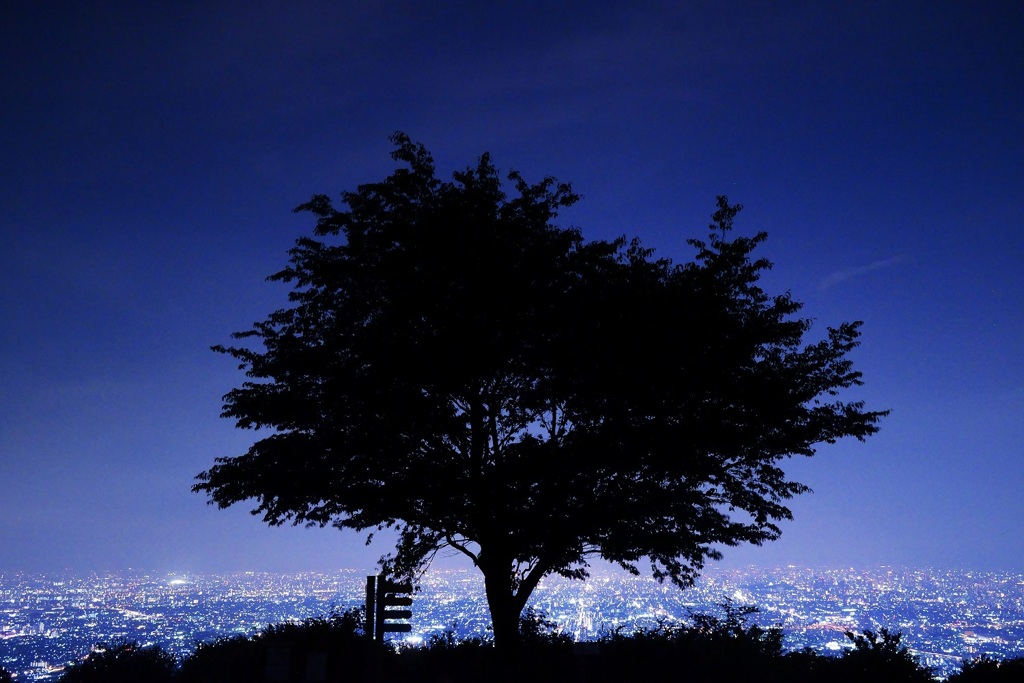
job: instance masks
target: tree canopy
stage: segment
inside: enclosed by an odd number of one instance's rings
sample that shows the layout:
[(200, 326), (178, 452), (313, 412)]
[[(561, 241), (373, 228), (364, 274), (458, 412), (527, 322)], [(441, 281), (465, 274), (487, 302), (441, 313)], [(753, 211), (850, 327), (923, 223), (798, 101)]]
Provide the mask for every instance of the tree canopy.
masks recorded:
[(589, 559), (601, 557), (636, 573), (646, 564), (655, 577), (687, 586), (721, 546), (770, 541), (780, 535), (777, 522), (791, 517), (786, 501), (807, 488), (787, 478), (780, 465), (790, 455), (812, 456), (818, 443), (873, 434), (883, 413), (838, 395), (862, 381), (847, 355), (858, 343), (858, 323), (842, 323), (814, 341), (806, 341), (811, 325), (789, 293), (770, 296), (757, 283), (771, 263), (752, 255), (767, 235), (732, 236), (733, 221), (741, 207), (720, 196), (707, 240), (689, 240), (694, 260), (678, 264), (656, 257), (636, 240), (586, 241), (579, 230), (555, 225), (558, 212), (579, 200), (570, 186), (549, 177), (531, 185), (513, 171), (508, 192), (489, 156), (441, 181), (428, 151), (399, 132), (392, 156), (401, 165), (385, 179), (341, 194), (341, 209), (321, 194), (295, 209), (316, 216), (314, 235), (298, 239), (287, 266), (269, 279), (291, 284), (290, 305), (235, 336), (240, 345), (213, 347), (236, 358), (249, 379), (226, 395), (223, 414), (242, 428), (274, 430), (240, 455), (219, 458), (193, 487), (222, 507), (249, 500), (267, 524), (300, 523), (366, 530), (398, 530), (397, 548), (381, 562), (393, 576), (415, 576), (441, 548), (466, 554), (483, 574), (497, 643), (516, 641), (518, 617), (542, 576), (586, 577)]

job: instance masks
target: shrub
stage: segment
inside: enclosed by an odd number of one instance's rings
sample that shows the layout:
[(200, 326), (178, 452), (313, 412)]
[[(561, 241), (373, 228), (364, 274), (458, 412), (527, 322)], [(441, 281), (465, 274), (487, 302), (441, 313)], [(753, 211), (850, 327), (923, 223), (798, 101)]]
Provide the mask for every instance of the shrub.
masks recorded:
[(182, 662), (178, 677), (179, 683), (249, 683), (270, 677), (305, 681), (311, 668), (320, 668), (327, 680), (361, 676), (366, 644), (363, 632), (363, 617), (359, 610), (350, 610), (322, 617), (310, 618), (301, 622), (270, 625), (251, 637), (235, 636), (198, 644), (193, 654)]
[(902, 634), (883, 628), (877, 632), (866, 631), (862, 634), (846, 632), (846, 637), (853, 643), (853, 648), (844, 652), (842, 657), (828, 662), (825, 668), (829, 673), (828, 680), (838, 683), (872, 681), (883, 683), (932, 683), (934, 673), (928, 668), (921, 665), (902, 642)]
[(141, 647), (135, 641), (122, 641), (109, 646), (99, 645), (81, 662), (67, 668), (60, 678), (60, 683), (158, 683), (171, 681), (176, 665), (176, 658), (158, 646)]
[(520, 618), (519, 625), (520, 639), (523, 647), (550, 647), (565, 650), (572, 646), (573, 640), (569, 635), (560, 631), (557, 623), (547, 618), (546, 613), (531, 606), (526, 608)]
[(962, 671), (948, 678), (949, 683), (1014, 683), (1024, 680), (1024, 657), (1001, 661), (985, 655), (972, 660), (963, 662)]
[(654, 629), (643, 629), (627, 635), (618, 630), (600, 641), (601, 655), (606, 673), (614, 671), (619, 680), (653, 677), (663, 680), (665, 672), (679, 672), (679, 680), (696, 681), (749, 680), (768, 681), (793, 680), (793, 663), (783, 657), (781, 629), (765, 628), (751, 622), (750, 617), (759, 611), (754, 607), (734, 605), (731, 600), (719, 604), (725, 616), (702, 614), (691, 615), (689, 624), (659, 623)]

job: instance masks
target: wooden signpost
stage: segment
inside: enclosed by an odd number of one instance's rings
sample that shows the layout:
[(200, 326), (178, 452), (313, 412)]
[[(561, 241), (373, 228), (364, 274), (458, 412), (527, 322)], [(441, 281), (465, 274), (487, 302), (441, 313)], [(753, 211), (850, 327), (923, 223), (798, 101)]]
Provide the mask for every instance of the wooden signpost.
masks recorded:
[[(399, 622), (395, 620), (409, 620), (412, 615), (411, 609), (412, 599), (412, 585), (408, 583), (396, 583), (374, 576), (368, 576), (366, 584), (366, 633), (369, 638), (382, 643), (386, 633), (406, 633), (411, 631), (412, 627), (408, 621)], [(405, 609), (387, 609), (396, 607)]]

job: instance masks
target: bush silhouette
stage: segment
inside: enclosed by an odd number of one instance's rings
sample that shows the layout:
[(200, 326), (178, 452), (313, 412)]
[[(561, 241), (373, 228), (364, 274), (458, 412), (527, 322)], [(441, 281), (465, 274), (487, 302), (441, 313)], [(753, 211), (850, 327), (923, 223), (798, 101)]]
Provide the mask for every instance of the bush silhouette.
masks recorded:
[(270, 625), (252, 637), (236, 636), (198, 644), (194, 654), (183, 661), (176, 679), (184, 683), (247, 683), (266, 680), (339, 680), (361, 676), (367, 643), (364, 637), (362, 613), (356, 609), (298, 622)]
[(678, 680), (695, 681), (751, 680), (766, 681), (787, 681), (804, 680), (799, 674), (798, 660), (783, 655), (781, 630), (774, 628), (764, 628), (750, 621), (757, 608), (735, 605), (728, 600), (720, 605), (724, 613), (722, 617), (705, 614), (691, 615), (691, 624), (660, 624), (652, 629), (643, 629), (627, 635), (619, 631), (606, 636), (600, 644), (601, 670), (611, 675), (606, 680), (624, 680), (653, 677), (664, 679), (666, 672), (678, 672)]
[(390, 668), (397, 678), (426, 681), (533, 680), (537, 671), (544, 671), (546, 679), (576, 680), (574, 676), (576, 663), (573, 656), (573, 641), (569, 636), (559, 631), (556, 623), (550, 620), (543, 611), (528, 607), (520, 617), (520, 648), (514, 653), (496, 651), (492, 637), (472, 637), (461, 639), (457, 637), (454, 626), (429, 638), (423, 647), (401, 647), (396, 656), (388, 659), (385, 668)]
[(525, 609), (519, 620), (519, 631), (522, 644), (526, 647), (549, 647), (556, 650), (569, 650), (572, 646), (572, 638), (558, 629), (558, 625), (547, 617), (546, 613), (531, 606)]
[(984, 655), (973, 660), (964, 661), (962, 671), (953, 675), (948, 679), (949, 683), (1015, 683), (1019, 681), (1024, 681), (1024, 657), (1020, 657), (1002, 661)]
[(823, 669), (828, 674), (826, 679), (838, 683), (869, 681), (888, 682), (927, 683), (933, 681), (933, 672), (928, 668), (921, 665), (902, 642), (902, 634), (883, 628), (876, 632), (866, 631), (862, 634), (846, 632), (846, 637), (853, 643), (853, 648), (844, 652), (843, 657), (836, 659), (822, 658)]
[[(763, 683), (923, 683), (933, 680), (931, 670), (921, 665), (902, 642), (902, 634), (884, 629), (846, 634), (852, 646), (839, 657), (824, 656), (809, 650), (785, 653), (781, 630), (752, 623), (756, 608), (724, 602), (721, 615), (693, 614), (687, 623), (663, 624), (627, 634), (622, 628), (580, 648), (542, 612), (527, 608), (521, 618), (522, 647), (514, 653), (495, 648), (492, 637), (457, 638), (455, 627), (430, 637), (423, 647), (377, 645), (365, 637), (361, 611), (352, 610), (296, 622), (268, 626), (254, 636), (238, 636), (197, 644), (195, 652), (176, 667), (175, 657), (158, 647), (140, 647), (136, 642), (123, 642), (96, 651), (63, 673), (59, 683), (253, 683), (265, 681), (338, 683), (352, 681), (403, 680), (430, 683), (560, 680), (569, 683), (620, 683), (645, 679), (685, 683), (720, 683), (730, 681), (756, 681)], [(986, 656), (963, 663), (963, 670), (950, 678), (950, 683), (1006, 683), (1024, 680), (1024, 658), (1001, 661)], [(0, 683), (11, 683), (11, 675), (0, 668)]]
[(109, 646), (99, 646), (80, 663), (73, 665), (66, 670), (59, 679), (60, 683), (159, 683), (171, 681), (175, 670), (176, 658), (158, 646), (141, 647), (136, 641), (122, 641)]

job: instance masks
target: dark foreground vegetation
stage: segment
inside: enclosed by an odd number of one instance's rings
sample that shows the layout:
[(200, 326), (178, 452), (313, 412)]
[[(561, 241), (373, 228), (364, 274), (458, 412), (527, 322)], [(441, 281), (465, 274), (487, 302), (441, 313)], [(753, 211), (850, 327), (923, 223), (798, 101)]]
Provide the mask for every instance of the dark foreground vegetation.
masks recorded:
[[(514, 654), (494, 648), (490, 638), (459, 639), (451, 631), (434, 637), (423, 647), (374, 646), (364, 637), (361, 613), (353, 611), (292, 623), (270, 626), (252, 637), (236, 636), (198, 645), (194, 653), (180, 662), (158, 646), (142, 647), (130, 641), (98, 649), (63, 673), (58, 683), (282, 683), (416, 681), (445, 683), (459, 681), (554, 681), (594, 683), (652, 680), (694, 683), (731, 681), (843, 683), (850, 682), (925, 682), (933, 680), (933, 673), (919, 664), (902, 643), (900, 634), (887, 631), (847, 634), (851, 647), (838, 657), (823, 656), (810, 651), (784, 652), (781, 631), (752, 624), (746, 618), (755, 610), (725, 605), (725, 617), (695, 615), (688, 625), (667, 625), (637, 632), (614, 632), (595, 643), (577, 644), (556, 630), (554, 624), (528, 609), (521, 623), (521, 642)], [(962, 671), (948, 679), (957, 683), (978, 683), (1024, 681), (1024, 658), (1005, 661), (983, 658), (965, 662)], [(11, 680), (0, 668), (0, 683)]]

